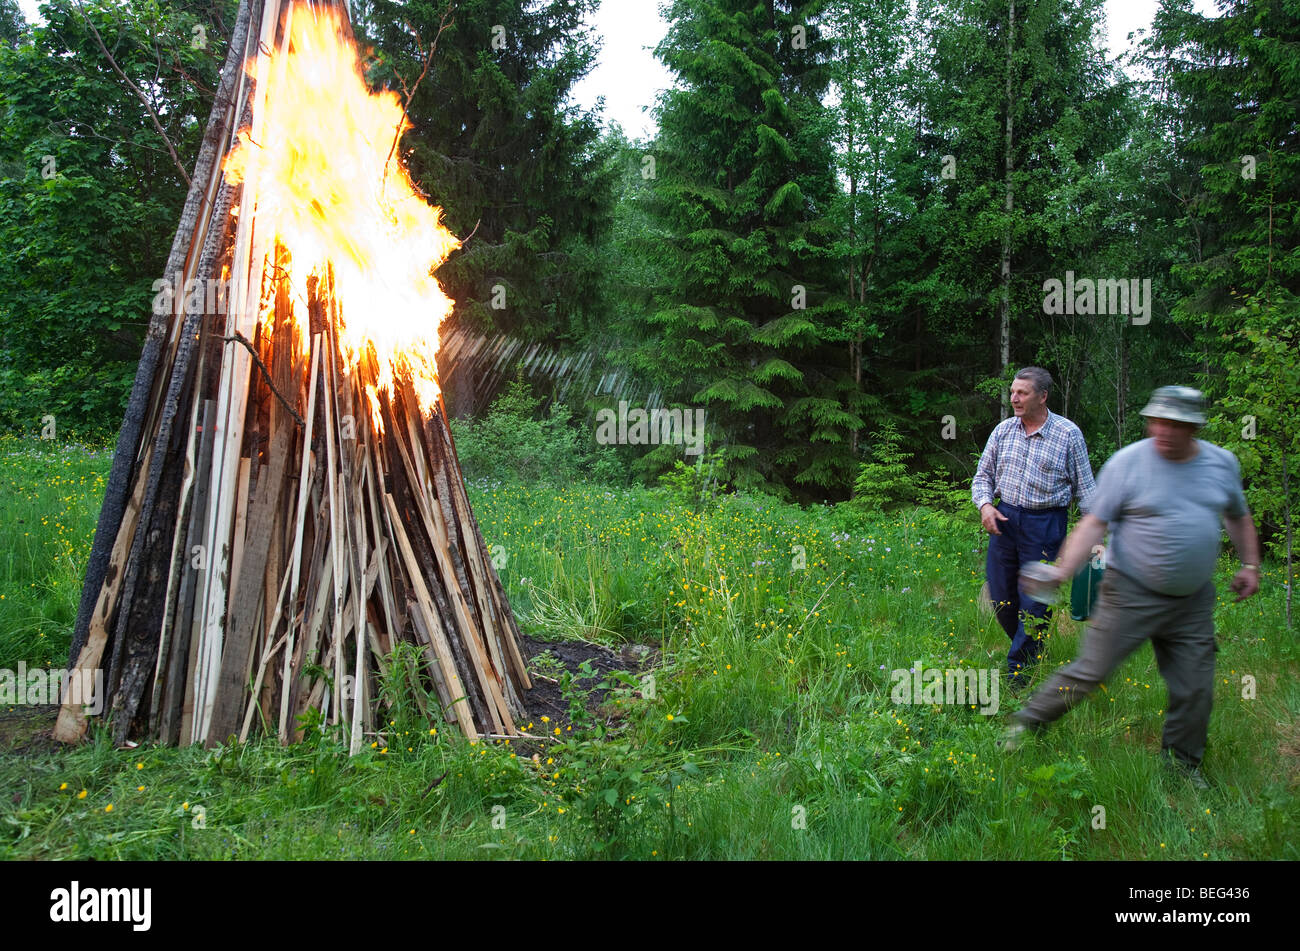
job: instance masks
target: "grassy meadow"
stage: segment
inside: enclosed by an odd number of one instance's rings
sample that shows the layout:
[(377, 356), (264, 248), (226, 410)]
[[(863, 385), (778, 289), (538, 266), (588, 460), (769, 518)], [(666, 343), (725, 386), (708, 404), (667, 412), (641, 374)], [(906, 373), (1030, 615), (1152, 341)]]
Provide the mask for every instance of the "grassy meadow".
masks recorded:
[[(1300, 859), (1300, 652), (1285, 625), (1281, 569), (1267, 562), (1260, 596), (1231, 605), (1229, 562), (1221, 562), (1216, 699), (1204, 772), (1214, 788), (1202, 793), (1164, 771), (1158, 759), (1165, 692), (1149, 646), (1140, 650), (1090, 702), (1011, 756), (996, 749), (1006, 717), (1023, 699), (1002, 688), (997, 716), (961, 706), (891, 702), (890, 672), (915, 666), (1003, 668), (1008, 641), (994, 619), (980, 610), (984, 539), (972, 509), (950, 514), (917, 509), (871, 518), (842, 505), (801, 508), (760, 496), (726, 495), (696, 506), (666, 490), (476, 482), (469, 493), (486, 539), (505, 559), (500, 573), (523, 627), (533, 638), (654, 647), (652, 667), (622, 676), (574, 678), (541, 655), (532, 666), (565, 690), (570, 716), (518, 724), (548, 740), (472, 744), (413, 715), (402, 684), (389, 684), (389, 729), (351, 759), (343, 738), (327, 728), (291, 749), (264, 740), (218, 750), (114, 747), (100, 728), (78, 749), (56, 749), (14, 726), (32, 723), (28, 709), (0, 708), (0, 856), (7, 858), (182, 859), (268, 858), (777, 859)], [(65, 665), (80, 585), (112, 452), (7, 439), (0, 445), (0, 668)], [(1074, 655), (1081, 627), (1058, 609), (1036, 684)], [(609, 691), (598, 709), (585, 696), (599, 685)]]

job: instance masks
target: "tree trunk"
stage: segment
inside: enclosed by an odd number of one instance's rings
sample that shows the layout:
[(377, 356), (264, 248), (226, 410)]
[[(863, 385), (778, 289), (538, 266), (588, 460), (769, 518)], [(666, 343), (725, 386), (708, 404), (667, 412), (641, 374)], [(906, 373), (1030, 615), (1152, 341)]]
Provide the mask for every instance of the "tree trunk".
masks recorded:
[[(857, 170), (856, 165), (853, 161), (854, 133), (852, 113), (850, 109), (847, 113), (847, 150), (850, 162), (849, 185), (849, 218), (848, 297), (850, 302), (854, 301), (857, 256), (856, 245), (856, 216)], [(854, 376), (857, 391), (861, 391), (861, 334), (856, 333), (849, 341), (850, 368)], [(855, 427), (850, 435), (850, 453), (856, 456), (860, 435), (860, 429)], [(850, 44), (849, 63), (849, 76), (852, 77), (853, 44)]]
[[(1000, 313), (1000, 366), (1002, 377), (1006, 377), (1010, 363), (1010, 300), (1013, 198), (1013, 92), (1012, 81), (1015, 17), (1015, 0), (1010, 0), (1007, 47), (1005, 144), (1004, 149), (1005, 183), (1005, 208), (1006, 218), (1001, 263), (1002, 295)], [(1011, 412), (1008, 386), (1004, 386), (1002, 392), (1002, 418), (1008, 417)]]
[[(1004, 380), (1011, 364), (1011, 211), (1014, 207), (1014, 195), (1011, 189), (1011, 165), (1013, 161), (1011, 154), (1011, 144), (1013, 140), (1011, 133), (1011, 112), (1014, 102), (1011, 92), (1011, 55), (1015, 47), (1015, 0), (1011, 0), (1010, 13), (1006, 30), (1006, 138), (1002, 155), (1004, 159), (1006, 192), (1005, 210), (1006, 214), (1006, 229), (1002, 235), (1002, 304), (998, 332), (1000, 343), (1001, 370)], [(1011, 394), (1009, 386), (1002, 388), (1002, 419), (1011, 415)]]
[(1288, 458), (1285, 443), (1281, 454), (1282, 466), (1282, 481), (1284, 505), (1284, 516), (1286, 528), (1286, 615), (1288, 630), (1292, 628), (1292, 612), (1294, 577), (1293, 570), (1293, 528), (1289, 482)]
[(1124, 444), (1124, 437), (1126, 426), (1126, 409), (1129, 395), (1130, 356), (1125, 334), (1125, 321), (1121, 318), (1119, 326), (1119, 354), (1117, 382), (1117, 405), (1116, 410), (1117, 432), (1116, 449), (1121, 448)]

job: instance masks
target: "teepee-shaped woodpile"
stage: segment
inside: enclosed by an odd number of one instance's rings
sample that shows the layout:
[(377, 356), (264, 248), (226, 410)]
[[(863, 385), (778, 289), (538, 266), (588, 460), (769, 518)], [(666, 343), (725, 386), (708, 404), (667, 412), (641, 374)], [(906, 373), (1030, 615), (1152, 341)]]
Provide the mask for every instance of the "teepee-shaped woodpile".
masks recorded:
[[(515, 621), (469, 505), (432, 365), (439, 317), (449, 308), (429, 272), (456, 244), (426, 204), (422, 212), (392, 149), (368, 132), (342, 89), (361, 77), (295, 68), (290, 55), (322, 45), (356, 60), (341, 4), (244, 0), (129, 402), (86, 575), (72, 651), (73, 675), (87, 685), (99, 677), (115, 737), (213, 745), (261, 731), (289, 742), (301, 736), (300, 718), (312, 707), (347, 728), (354, 753), (379, 718), (377, 684), (395, 644), (415, 643), (442, 710), (427, 710), (431, 719), (451, 721), (467, 736), (517, 735), (528, 678)], [(78, 741), (88, 723), (82, 705), (65, 701), (54, 734), (63, 741)], [(331, 186), (315, 186), (305, 169), (315, 149), (342, 163)], [(346, 114), (369, 144), (354, 156), (333, 121)], [(394, 145), (404, 112), (391, 95), (381, 118)], [(299, 97), (312, 82), (324, 113), (304, 116)], [(430, 232), (430, 242), (393, 234), (408, 217)], [(390, 262), (405, 257), (411, 285), (394, 286)], [(418, 328), (419, 340), (389, 330), (390, 318)], [(325, 129), (323, 145), (301, 143), (317, 126)], [(348, 204), (368, 220), (343, 220)], [(306, 133), (285, 125), (296, 116)]]

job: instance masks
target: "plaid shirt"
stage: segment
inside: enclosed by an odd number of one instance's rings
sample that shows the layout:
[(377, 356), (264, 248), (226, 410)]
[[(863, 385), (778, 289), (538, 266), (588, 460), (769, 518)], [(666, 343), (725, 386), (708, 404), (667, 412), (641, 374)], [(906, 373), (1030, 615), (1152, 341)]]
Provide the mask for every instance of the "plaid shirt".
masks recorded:
[(1001, 422), (991, 433), (979, 463), (972, 487), (972, 499), (977, 508), (999, 497), (1006, 502), (1026, 509), (1041, 509), (1067, 506), (1072, 497), (1078, 500), (1081, 512), (1088, 513), (1095, 485), (1084, 439), (1078, 427), (1068, 419), (1048, 411), (1047, 419), (1038, 430), (1027, 436), (1021, 418), (1013, 416)]

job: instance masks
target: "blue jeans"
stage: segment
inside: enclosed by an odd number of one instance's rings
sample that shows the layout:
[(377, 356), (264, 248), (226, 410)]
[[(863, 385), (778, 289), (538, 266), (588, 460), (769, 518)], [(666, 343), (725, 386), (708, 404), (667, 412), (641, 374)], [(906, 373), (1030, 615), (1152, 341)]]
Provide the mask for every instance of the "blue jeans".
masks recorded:
[[(1066, 534), (1068, 508), (1032, 510), (1001, 502), (995, 507), (1008, 519), (997, 523), (1002, 535), (989, 535), (986, 570), (990, 598), (994, 606), (997, 619), (1011, 641), (1008, 657), (1008, 674), (1014, 683), (1024, 681), (1023, 670), (1037, 661), (1042, 650), (1041, 637), (1051, 617), (1051, 608), (1026, 597), (1022, 603), (1018, 580), (1022, 564), (1043, 560), (1054, 561)], [(1025, 619), (1031, 619), (1032, 631), (1026, 632)]]

